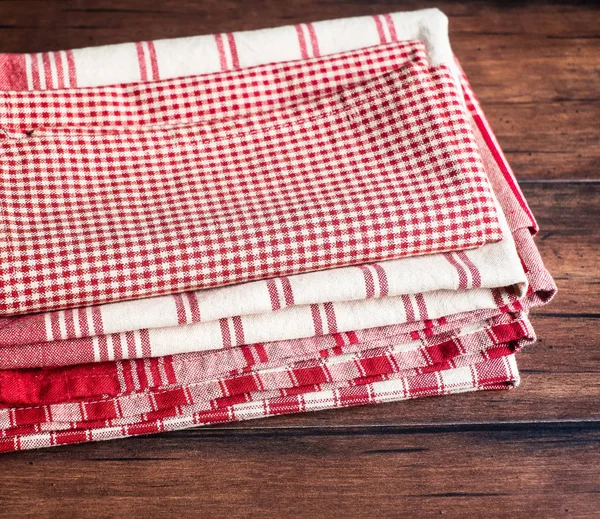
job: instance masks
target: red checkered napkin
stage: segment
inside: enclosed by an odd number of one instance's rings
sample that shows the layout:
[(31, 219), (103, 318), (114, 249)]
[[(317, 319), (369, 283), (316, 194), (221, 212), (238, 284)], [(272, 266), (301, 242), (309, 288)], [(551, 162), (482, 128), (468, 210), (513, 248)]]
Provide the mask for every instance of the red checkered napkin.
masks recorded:
[(398, 71), (315, 102), (242, 120), (226, 121), (207, 126), (105, 135), (58, 135), (6, 140), (2, 156), (3, 230), (0, 312), (6, 314), (45, 310), (187, 290), (389, 258), (475, 247), (502, 238), (492, 199), (466, 116), (450, 73), (442, 67), (433, 69), (415, 62)]
[(68, 129), (101, 133), (110, 130), (125, 130), (129, 128), (166, 126), (176, 124), (200, 124), (212, 120), (229, 119), (277, 110), (334, 94), (350, 86), (399, 69), (412, 62), (428, 62), (425, 46), (421, 41), (402, 41), (320, 57), (302, 60), (271, 63), (244, 69), (194, 76), (140, 83), (129, 83), (91, 88), (78, 88), (38, 91), (0, 90), (0, 128), (16, 135), (50, 130), (58, 126), (64, 131)]

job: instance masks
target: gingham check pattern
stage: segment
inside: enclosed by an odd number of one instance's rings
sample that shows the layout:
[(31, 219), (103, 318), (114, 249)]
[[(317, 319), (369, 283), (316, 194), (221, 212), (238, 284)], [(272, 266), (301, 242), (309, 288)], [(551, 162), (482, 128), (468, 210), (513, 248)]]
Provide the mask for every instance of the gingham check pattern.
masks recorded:
[[(430, 314), (426, 299), (420, 299), (421, 306), (414, 297), (405, 298), (412, 308), (414, 317), (418, 320), (374, 330), (362, 330), (324, 335), (306, 339), (281, 341), (262, 345), (266, 349), (277, 350), (281, 352), (299, 351), (314, 352), (311, 346), (317, 342), (332, 347), (345, 341), (356, 343), (373, 340), (381, 336), (422, 331), (427, 334), (432, 330), (447, 325), (458, 326), (462, 323), (491, 317), (500, 312), (516, 311), (548, 303), (556, 290), (553, 280), (545, 268), (529, 231), (526, 227), (513, 231), (516, 244), (527, 274), (530, 288), (526, 297), (521, 299), (509, 291), (491, 291), (496, 305), (494, 309), (451, 315), (438, 319), (429, 319)], [(5, 369), (28, 367), (66, 365), (105, 360), (111, 355), (117, 358), (122, 357), (150, 356), (152, 351), (149, 335), (141, 329), (132, 333), (99, 336), (90, 341), (54, 341), (44, 344), (0, 348), (0, 366)], [(213, 347), (233, 347), (232, 339), (241, 344), (244, 329), (240, 328), (241, 320), (231, 318), (220, 322), (224, 325), (219, 327), (219, 336)], [(334, 321), (326, 318), (327, 314), (324, 307), (322, 312), (314, 312), (315, 328), (320, 323), (325, 332), (329, 332), (327, 326)], [(250, 355), (246, 348), (227, 349), (228, 354), (260, 358), (261, 350)], [(101, 332), (101, 316), (97, 314), (93, 321), (96, 331)], [(175, 345), (186, 338), (174, 332), (170, 339)], [(492, 177), (495, 185), (503, 182), (503, 176)], [(38, 322), (42, 335), (46, 329), (43, 321)], [(47, 326), (56, 328), (60, 325), (55, 321)], [(182, 327), (180, 332), (185, 333), (187, 327)], [(503, 205), (510, 203), (500, 199)], [(310, 328), (310, 333), (314, 333), (314, 328)], [(331, 306), (329, 312), (335, 307)]]
[(222, 126), (134, 133), (130, 135), (40, 137), (6, 142), (2, 181), (5, 229), (9, 241), (1, 251), (2, 313), (20, 313), (141, 297), (382, 259), (473, 247), (502, 238), (493, 204), (471, 132), (450, 74), (442, 69), (431, 70), (414, 64), (332, 98), (284, 112), (292, 119), (268, 128), (264, 119), (273, 119), (273, 113), (235, 124), (239, 133), (229, 137), (232, 122)]
[(130, 127), (201, 123), (209, 120), (231, 118), (278, 110), (304, 102), (308, 96), (315, 99), (334, 94), (349, 85), (399, 69), (411, 62), (427, 62), (424, 43), (416, 41), (390, 43), (385, 45), (296, 62), (273, 63), (252, 68), (138, 84), (126, 84), (94, 88), (35, 91), (0, 91), (0, 126), (7, 132), (16, 134), (47, 130), (60, 125), (61, 130), (83, 128), (88, 132), (104, 132), (109, 129), (124, 130)]
[[(409, 314), (419, 317), (419, 308), (428, 301), (422, 294), (436, 290), (459, 290), (465, 298), (472, 299), (473, 288), (492, 288), (514, 286), (517, 295), (523, 296), (527, 287), (526, 278), (509, 230), (503, 226), (504, 237), (502, 241), (470, 251), (425, 256), (418, 259), (402, 259), (264, 280), (201, 291), (88, 307), (20, 316), (0, 318), (0, 347), (17, 346), (156, 328), (179, 328), (183, 325), (212, 322), (237, 317), (245, 328), (243, 316), (258, 316), (278, 312), (284, 309), (309, 308), (310, 316), (319, 317), (324, 312), (338, 311), (340, 304), (370, 300), (386, 300), (399, 297), (403, 300)], [(262, 326), (262, 330), (266, 333), (271, 326)], [(319, 312), (312, 312), (313, 305), (317, 305)], [(229, 332), (230, 339), (235, 337), (235, 332)]]
[[(405, 295), (437, 289), (460, 289), (506, 286), (524, 280), (516, 252), (509, 236), (504, 231), (505, 239), (472, 251), (422, 257), (419, 261), (394, 260), (352, 268), (340, 268), (321, 273), (278, 278), (206, 291), (120, 304), (4, 319), (0, 323), (0, 345), (28, 345), (32, 343), (180, 325), (273, 311), (292, 306), (403, 295), (406, 305), (413, 305), (413, 299)], [(402, 67), (408, 58), (423, 60), (422, 42), (400, 42), (303, 62), (275, 64), (227, 73), (146, 84), (81, 90), (34, 92), (6, 92), (4, 96), (16, 96), (22, 106), (12, 123), (22, 120), (25, 127), (32, 129), (38, 124), (57, 124), (59, 115), (61, 124), (89, 124), (89, 111), (84, 108), (91, 106), (95, 124), (125, 123), (132, 114), (124, 115), (122, 106), (132, 109), (150, 104), (152, 117), (164, 122), (226, 114), (230, 117), (239, 117), (259, 108), (283, 107), (287, 103), (331, 93), (343, 87)], [(98, 346), (99, 360), (118, 359), (107, 348)], [(224, 345), (238, 340), (235, 333), (228, 333), (233, 340), (223, 337)], [(80, 117), (74, 110), (81, 105), (87, 117)], [(139, 118), (134, 122), (146, 124), (158, 121)], [(425, 276), (422, 272), (435, 272), (437, 276)], [(355, 295), (350, 295), (350, 286), (356, 287)], [(264, 336), (252, 340), (274, 340)], [(180, 91), (185, 93), (179, 97), (175, 93)], [(180, 340), (174, 336), (172, 342)]]

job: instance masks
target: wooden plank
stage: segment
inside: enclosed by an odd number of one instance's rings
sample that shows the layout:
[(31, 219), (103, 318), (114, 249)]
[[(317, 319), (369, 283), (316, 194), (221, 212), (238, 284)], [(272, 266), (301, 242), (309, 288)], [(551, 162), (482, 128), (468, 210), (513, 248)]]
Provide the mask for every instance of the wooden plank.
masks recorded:
[(533, 518), (562, 517), (593, 518), (600, 507), (600, 481), (597, 470), (600, 463), (600, 423), (580, 424), (538, 424), (495, 426), (386, 428), (310, 429), (223, 431), (179, 434), (74, 447), (68, 450), (8, 455), (2, 458), (3, 476), (0, 504), (7, 517), (67, 517), (75, 511), (79, 517), (175, 517), (371, 517), (498, 517)]

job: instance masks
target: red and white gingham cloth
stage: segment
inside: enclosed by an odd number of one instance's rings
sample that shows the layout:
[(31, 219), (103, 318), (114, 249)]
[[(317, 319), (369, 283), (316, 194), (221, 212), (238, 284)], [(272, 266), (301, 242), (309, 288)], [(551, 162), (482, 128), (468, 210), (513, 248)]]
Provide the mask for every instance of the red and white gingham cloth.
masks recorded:
[[(281, 335), (281, 325), (269, 316), (244, 320), (241, 316), (271, 312), (288, 307), (307, 306), (279, 318), (296, 323), (295, 337), (313, 333), (314, 318), (325, 312), (324, 326), (315, 325), (314, 333), (328, 333), (327, 323), (335, 319), (335, 330), (346, 331), (357, 327), (389, 324), (381, 313), (379, 321), (355, 323), (352, 318), (367, 315), (356, 303), (349, 312), (329, 303), (364, 299), (403, 296), (395, 304), (405, 308), (401, 313), (419, 315), (424, 307), (428, 316), (441, 315), (440, 309), (418, 293), (442, 289), (495, 288), (513, 285), (520, 291), (525, 289), (525, 276), (501, 212), (504, 240), (474, 250), (410, 259), (394, 260), (353, 268), (341, 268), (324, 272), (285, 277), (186, 294), (105, 305), (98, 307), (3, 319), (0, 323), (0, 344), (8, 346), (117, 333), (230, 318), (230, 324), (217, 323), (197, 328), (194, 334), (161, 331), (159, 339), (141, 340), (143, 354), (168, 354), (208, 346), (238, 344), (241, 339), (252, 342), (289, 338)], [(71, 125), (94, 124), (93, 130), (118, 125), (203, 121), (216, 115), (234, 118), (268, 108), (285, 108), (287, 103), (316, 98), (402, 67), (413, 56), (422, 60), (425, 53), (422, 42), (396, 42), (391, 44), (293, 63), (274, 64), (231, 72), (145, 84), (90, 89), (35, 92), (0, 92), (8, 106), (15, 107), (6, 113), (4, 123), (29, 131), (54, 124)], [(95, 361), (134, 356), (121, 334), (105, 341), (111, 346), (93, 345), (91, 340), (72, 344), (73, 349), (97, 353)], [(482, 308), (493, 300), (487, 291), (470, 291), (457, 297), (470, 299), (471, 308)], [(390, 300), (388, 316), (395, 322), (397, 313)], [(351, 318), (344, 326), (344, 312)], [(89, 355), (82, 355), (80, 359), (95, 360)], [(320, 311), (311, 306), (321, 303)], [(457, 308), (466, 308), (464, 300)], [(112, 354), (113, 342), (118, 353)]]
[[(79, 403), (6, 409), (0, 450), (13, 450), (120, 437), (198, 425), (311, 410), (481, 389), (504, 389), (519, 383), (513, 351), (534, 338), (525, 317), (502, 313), (546, 301), (556, 290), (538, 255), (527, 228), (535, 228), (535, 222), (463, 76), (467, 105), (473, 114), (475, 137), (487, 163), (492, 161), (499, 172), (494, 187), (511, 226), (520, 256), (524, 261), (530, 286), (526, 300), (508, 297), (508, 303), (494, 310), (466, 313), (447, 326), (444, 319), (436, 323), (439, 333), (431, 337), (433, 321), (422, 323), (414, 340), (424, 337), (416, 348), (392, 343), (385, 346), (385, 337), (391, 341), (390, 330), (383, 330), (383, 343), (376, 349), (377, 330), (371, 330), (373, 342), (355, 343), (347, 333), (348, 346), (335, 345), (324, 361), (318, 361), (309, 353), (301, 366), (271, 356), (272, 365), (262, 363), (265, 350), (261, 344), (202, 354), (188, 354), (196, 357), (193, 371), (169, 371), (187, 356), (104, 364), (70, 369), (86, 371), (89, 375), (71, 378), (85, 400)], [(358, 41), (368, 37), (367, 21), (374, 21), (382, 38), (394, 39), (408, 32), (415, 38), (422, 35), (431, 18), (439, 20), (438, 12), (425, 12), (330, 22), (333, 34), (342, 27), (360, 28)], [(224, 368), (220, 362), (198, 363), (201, 357), (241, 359), (245, 360), (231, 368), (251, 371), (247, 374), (230, 372), (216, 383), (196, 384), (210, 375), (210, 366)], [(85, 385), (95, 370), (111, 379), (113, 391), (126, 396), (99, 400), (89, 397), (98, 387)], [(429, 55), (434, 63), (448, 57), (444, 49), (445, 33), (425, 30)], [(46, 380), (57, 392), (38, 391), (37, 397), (64, 401), (78, 396), (58, 388), (59, 379), (51, 376)], [(152, 384), (174, 384), (172, 388), (142, 395), (135, 384), (134, 373)], [(311, 33), (313, 51), (318, 43), (314, 26), (306, 25), (297, 27), (297, 34)], [(473, 320), (490, 311), (491, 322), (479, 329)], [(215, 38), (222, 43), (239, 41), (239, 33), (235, 37)], [(156, 46), (146, 43), (136, 46), (142, 53)], [(14, 371), (5, 375), (26, 378), (27, 372)], [(322, 340), (344, 336), (338, 334), (314, 339), (316, 345)], [(347, 40), (332, 51), (347, 50)], [(271, 30), (273, 36), (287, 33), (284, 29)], [(17, 63), (19, 58), (11, 57), (10, 63)], [(466, 326), (460, 333), (456, 326)], [(151, 69), (158, 73), (156, 62)], [(323, 46), (332, 45), (328, 39)], [(439, 331), (448, 326), (448, 332)]]
[[(398, 323), (401, 315), (406, 320), (441, 317), (449, 312), (497, 306), (498, 297), (491, 292), (473, 290), (449, 298), (432, 294), (415, 294), (412, 298), (405, 281), (407, 277), (417, 282), (412, 290), (430, 287), (465, 289), (471, 286), (502, 286), (501, 282), (519, 281), (522, 271), (511, 239), (507, 235), (502, 243), (489, 245), (478, 250), (412, 260), (391, 261), (357, 269), (339, 269), (326, 274), (312, 274), (210, 291), (221, 296), (225, 304), (216, 304), (219, 296), (209, 294), (202, 308), (197, 301), (207, 295), (202, 292), (155, 301), (139, 301), (96, 308), (21, 318), (4, 323), (3, 344), (19, 344), (21, 336), (29, 341), (26, 348), (2, 350), (5, 367), (26, 367), (175, 353), (197, 349), (224, 347), (250, 342), (278, 340)], [(291, 65), (265, 66), (261, 70), (239, 71), (231, 77), (210, 76), (210, 80), (195, 78), (186, 81), (194, 87), (193, 95), (202, 99), (201, 107), (209, 105), (211, 114), (216, 108), (233, 110), (221, 97), (208, 96), (215, 82), (227, 101), (235, 94), (240, 84), (249, 84), (254, 76), (269, 78), (283, 76), (285, 80), (264, 80), (261, 86), (282, 96), (296, 88), (296, 97), (313, 96), (312, 87), (316, 81), (304, 82), (303, 91), (294, 83), (297, 77), (316, 77), (327, 84), (330, 90), (341, 84), (348, 85), (351, 79), (364, 79), (401, 65), (396, 63), (395, 56), (406, 56), (417, 43), (401, 43), (392, 45), (333, 56), (330, 63), (323, 59)], [(319, 285), (327, 287), (319, 295), (323, 298), (308, 306), (272, 316), (242, 318), (231, 309), (231, 300), (258, 302), (257, 293), (275, 310), (282, 306), (274, 296), (278, 283), (282, 286), (284, 303), (296, 303), (307, 291), (310, 296)], [(208, 305), (209, 311), (215, 307), (230, 319), (190, 328), (153, 332), (131, 326), (123, 326), (123, 306), (135, 317), (145, 319), (152, 329), (165, 324), (165, 304), (171, 307), (174, 324), (183, 324), (180, 319), (198, 320)], [(383, 305), (368, 301), (351, 305), (330, 304), (338, 286), (343, 297), (348, 298), (348, 277), (359, 287), (356, 297), (366, 298), (396, 294), (403, 296), (395, 301), (389, 300)], [(33, 98), (23, 116), (25, 121), (41, 112), (48, 103), (58, 109), (62, 104), (48, 93), (19, 94), (22, 103), (30, 94)], [(43, 350), (32, 339), (55, 341), (79, 335), (98, 336), (84, 341), (58, 342)], [(77, 90), (79, 104), (94, 106), (95, 96), (105, 97), (107, 89), (94, 89), (85, 96)], [(117, 332), (132, 331), (136, 334), (104, 336), (117, 319)], [(133, 100), (124, 97), (114, 101), (117, 107), (123, 104), (139, 105), (139, 97)], [(163, 82), (155, 91), (174, 90), (172, 82)], [(139, 310), (155, 305), (156, 312), (149, 317)], [(98, 116), (94, 123), (113, 121), (112, 116)], [(191, 114), (170, 111), (169, 116), (176, 119)], [(171, 105), (183, 106), (183, 99), (169, 98)], [(271, 94), (268, 105), (284, 106)], [(253, 91), (251, 100), (264, 99)], [(374, 62), (379, 65), (374, 70), (366, 65)], [(323, 283), (325, 275), (333, 277), (329, 283)], [(330, 71), (330, 76), (320, 77), (323, 70)], [(317, 308), (314, 304), (321, 301), (325, 303)], [(260, 311), (254, 306), (249, 313)], [(240, 115), (241, 107), (232, 115)], [(151, 322), (154, 315), (159, 322)], [(72, 109), (71, 101), (65, 107)], [(436, 276), (427, 273), (436, 270)], [(142, 97), (148, 101), (147, 93)]]
[(398, 257), (471, 248), (502, 238), (492, 198), (461, 99), (451, 73), (442, 66), (434, 68), (414, 61), (399, 70), (319, 100), (242, 119), (160, 130), (137, 128), (128, 133), (73, 136), (53, 128), (52, 134), (5, 140), (0, 158), (2, 192), (3, 246), (0, 250), (0, 313), (15, 314), (135, 298)]

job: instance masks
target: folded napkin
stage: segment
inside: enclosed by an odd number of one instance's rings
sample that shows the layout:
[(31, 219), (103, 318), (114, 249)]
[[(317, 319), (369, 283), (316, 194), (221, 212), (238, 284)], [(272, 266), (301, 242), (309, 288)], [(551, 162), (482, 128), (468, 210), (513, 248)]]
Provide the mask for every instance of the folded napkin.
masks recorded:
[[(473, 250), (442, 255), (434, 254), (418, 259), (406, 259), (274, 279), (194, 293), (15, 318), (4, 319), (0, 335), (0, 345), (23, 345), (41, 353), (41, 342), (90, 337), (86, 340), (56, 344), (54, 357), (44, 352), (47, 363), (62, 363), (58, 351), (78, 351), (79, 357), (69, 357), (76, 362), (166, 354), (242, 344), (248, 342), (281, 340), (390, 324), (422, 318), (438, 318), (454, 312), (494, 307), (499, 299), (489, 290), (463, 290), (468, 288), (512, 288), (520, 295), (526, 290), (525, 276), (501, 210), (499, 217), (505, 240)], [(260, 92), (244, 93), (248, 110), (261, 104), (286, 108), (285, 100), (319, 98), (310, 81), (297, 82), (297, 78), (316, 78), (332, 91), (392, 71), (403, 64), (414, 48), (423, 44), (400, 42), (378, 47), (290, 64), (271, 64), (255, 69), (237, 71), (224, 78), (222, 74), (139, 85), (59, 92), (7, 93), (7, 97), (18, 94), (20, 106), (27, 102), (28, 110), (20, 110), (14, 122), (22, 120), (29, 131), (39, 128), (33, 124), (68, 123), (62, 116), (77, 120), (76, 107), (96, 114), (93, 130), (124, 121), (118, 107), (153, 107), (152, 114), (163, 122), (187, 121), (197, 116), (186, 101), (202, 100), (193, 108), (202, 111), (204, 123), (215, 110), (220, 116), (227, 107), (229, 117), (246, 115), (247, 109), (224, 102), (239, 94), (239, 85), (251, 84), (254, 77), (264, 78)], [(32, 367), (36, 364), (18, 364), (18, 357), (33, 357), (22, 349), (15, 355), (5, 349), (2, 354), (13, 361), (12, 367)], [(165, 101), (164, 90), (171, 92), (167, 106), (155, 102)], [(139, 331), (137, 339), (122, 334), (130, 331)], [(180, 325), (199, 322), (204, 324), (181, 329)], [(439, 291), (448, 289), (462, 290), (459, 295)], [(76, 98), (78, 102), (61, 100), (61, 96)], [(377, 69), (368, 68), (369, 63), (378, 63)], [(286, 312), (270, 313), (287, 307)], [(176, 91), (186, 93), (177, 98)], [(378, 297), (379, 302), (366, 300)]]
[[(537, 226), (447, 40), (446, 19), (438, 10), (427, 10), (239, 33), (32, 55), (0, 55), (0, 123), (7, 146), (3, 189), (10, 195), (6, 223), (12, 254), (1, 279), (7, 296), (0, 327), (0, 450), (16, 450), (121, 437), (212, 423), (482, 389), (507, 389), (519, 383), (514, 353), (535, 340), (526, 310), (549, 301), (556, 289), (532, 241)], [(305, 247), (304, 234), (282, 244), (274, 239), (253, 266), (223, 248), (237, 246), (228, 230), (272, 229), (264, 217), (272, 208), (281, 225), (307, 224), (314, 245), (301, 260), (311, 267), (297, 269), (298, 257), (289, 256), (292, 247)], [(212, 210), (205, 227), (225, 214), (216, 234), (207, 282), (204, 257), (184, 265), (168, 263), (199, 235), (195, 211)], [(345, 211), (364, 220), (344, 220), (342, 239), (327, 219), (306, 219), (301, 201), (334, 219)], [(151, 265), (160, 276), (128, 281), (137, 263), (148, 266), (148, 251), (159, 251)], [(274, 173), (268, 187), (278, 195), (261, 197), (251, 188), (265, 170)], [(29, 207), (18, 198), (31, 193), (35, 224), (25, 229), (20, 218)], [(162, 221), (175, 208), (190, 208), (193, 218)], [(166, 229), (184, 231), (163, 244), (155, 238)], [(249, 280), (254, 282), (180, 294), (185, 290)], [(231, 205), (205, 197), (205, 190), (223, 195)], [(257, 210), (241, 221), (242, 201)], [(79, 250), (81, 236), (90, 246), (84, 263)], [(179, 294), (128, 301), (123, 300), (168, 292)], [(130, 257), (111, 257), (118, 244)], [(146, 199), (135, 193), (150, 181)], [(205, 172), (197, 167), (211, 149)], [(388, 205), (372, 193), (390, 194)], [(67, 180), (60, 190), (50, 180)], [(77, 218), (65, 218), (67, 205)], [(45, 313), (14, 316), (37, 309)], [(146, 243), (157, 249), (131, 248)]]
[(403, 256), (472, 248), (501, 238), (492, 197), (464, 109), (449, 71), (414, 62), (398, 70), (316, 101), (240, 119), (159, 129), (129, 128), (126, 133), (62, 134), (60, 129), (5, 140), (0, 160), (4, 218), (0, 312), (13, 314), (154, 295)]

